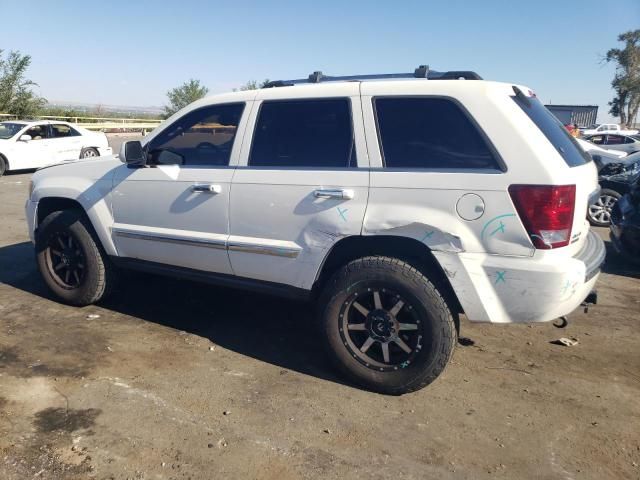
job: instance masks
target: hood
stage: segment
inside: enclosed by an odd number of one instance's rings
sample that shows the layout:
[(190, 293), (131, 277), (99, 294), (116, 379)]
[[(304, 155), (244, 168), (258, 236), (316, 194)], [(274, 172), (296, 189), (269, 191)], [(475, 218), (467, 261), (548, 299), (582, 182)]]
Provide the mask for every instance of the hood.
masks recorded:
[(114, 154), (109, 156), (87, 159), (78, 159), (69, 161), (65, 161), (51, 165), (46, 166), (38, 169), (34, 175), (43, 176), (53, 175), (80, 176), (87, 178), (97, 179), (102, 177), (104, 173), (114, 168), (124, 164)]

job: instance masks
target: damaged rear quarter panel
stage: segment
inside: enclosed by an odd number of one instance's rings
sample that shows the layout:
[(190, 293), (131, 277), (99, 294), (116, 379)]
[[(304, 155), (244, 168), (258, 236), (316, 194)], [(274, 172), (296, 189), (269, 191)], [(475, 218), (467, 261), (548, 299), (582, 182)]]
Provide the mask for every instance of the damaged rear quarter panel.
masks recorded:
[[(376, 188), (372, 186), (363, 229), (363, 235), (396, 235), (415, 239), (424, 243), (433, 251), (485, 253), (530, 257), (533, 253), (533, 247), (506, 191), (447, 189), (430, 186), (425, 181), (425, 188)], [(459, 217), (456, 210), (456, 203), (466, 193), (473, 193), (484, 199), (485, 209), (481, 216), (475, 220), (467, 221)]]

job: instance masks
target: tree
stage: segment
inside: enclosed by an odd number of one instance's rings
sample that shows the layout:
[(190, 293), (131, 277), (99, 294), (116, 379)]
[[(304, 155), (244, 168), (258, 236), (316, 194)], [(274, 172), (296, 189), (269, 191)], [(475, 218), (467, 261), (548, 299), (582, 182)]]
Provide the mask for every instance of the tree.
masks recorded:
[(180, 86), (168, 91), (167, 96), (169, 100), (169, 105), (164, 106), (165, 118), (167, 118), (179, 110), (199, 99), (204, 97), (208, 93), (209, 89), (201, 84), (199, 80), (191, 79)]
[(255, 80), (251, 80), (249, 81), (245, 84), (239, 87), (239, 89), (234, 89), (234, 91), (241, 90), (239, 91), (255, 90), (261, 88), (262, 88), (267, 85), (270, 81), (269, 79), (266, 79), (261, 82), (259, 82)]
[(23, 55), (17, 51), (10, 51), (5, 59), (3, 56), (3, 50), (0, 49), (0, 112), (15, 115), (23, 118), (36, 116), (46, 103), (46, 100), (33, 92), (32, 87), (38, 85), (25, 77), (26, 71), (30, 65), (32, 58), (28, 55)]
[(624, 48), (620, 49), (616, 48), (608, 50), (604, 59), (607, 63), (616, 62), (616, 72), (612, 84), (617, 96), (609, 103), (611, 114), (620, 118), (620, 122), (623, 126), (627, 126), (634, 122), (640, 108), (640, 30), (634, 30), (618, 35), (618, 42), (624, 42)]

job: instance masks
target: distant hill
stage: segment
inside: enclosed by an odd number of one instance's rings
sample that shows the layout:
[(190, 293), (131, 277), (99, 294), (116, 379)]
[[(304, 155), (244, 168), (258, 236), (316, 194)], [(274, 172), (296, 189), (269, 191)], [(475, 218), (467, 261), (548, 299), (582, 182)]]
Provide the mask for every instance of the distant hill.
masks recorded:
[(63, 101), (49, 101), (46, 108), (52, 108), (74, 110), (94, 115), (99, 112), (103, 112), (111, 114), (117, 113), (130, 116), (133, 114), (152, 115), (156, 116), (163, 113), (163, 108), (158, 106), (131, 106), (119, 105), (93, 104), (77, 102)]

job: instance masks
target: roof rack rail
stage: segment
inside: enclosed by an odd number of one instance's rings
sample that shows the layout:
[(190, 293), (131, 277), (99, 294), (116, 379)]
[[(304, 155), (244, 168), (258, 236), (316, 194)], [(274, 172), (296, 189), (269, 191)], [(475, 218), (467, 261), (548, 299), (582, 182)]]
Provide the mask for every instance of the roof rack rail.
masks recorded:
[(266, 88), (289, 86), (306, 83), (319, 83), (331, 81), (355, 81), (379, 79), (386, 79), (419, 78), (434, 80), (452, 80), (456, 79), (475, 80), (483, 80), (476, 72), (470, 71), (451, 71), (441, 72), (430, 70), (428, 65), (421, 65), (411, 73), (369, 74), (361, 75), (339, 76), (326, 76), (320, 71), (316, 71), (311, 74), (305, 79), (282, 80), (272, 81), (261, 87)]

